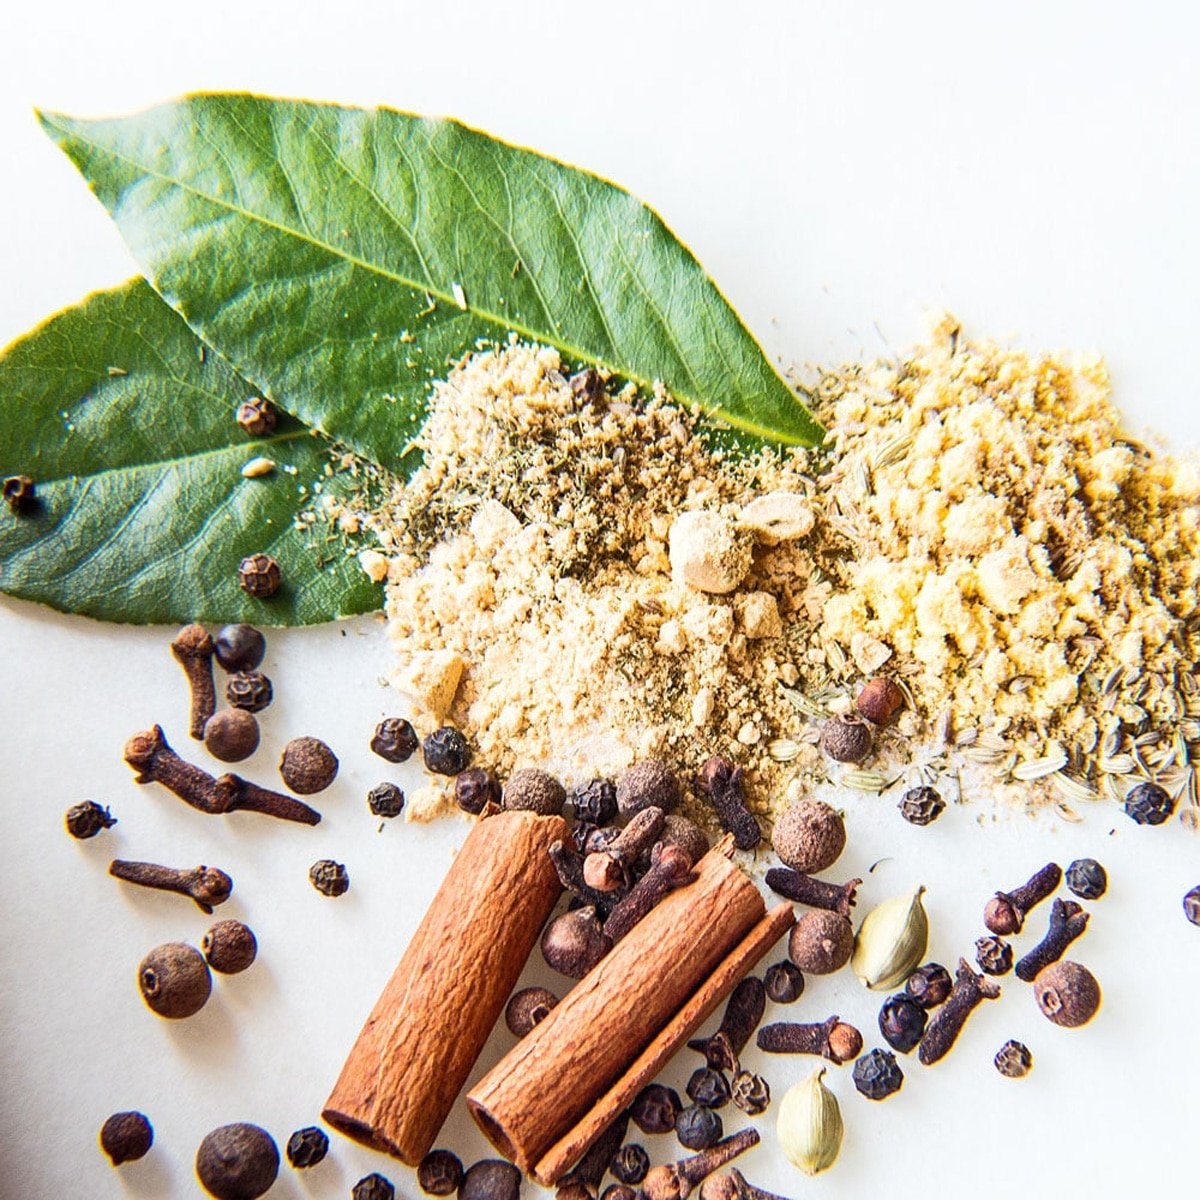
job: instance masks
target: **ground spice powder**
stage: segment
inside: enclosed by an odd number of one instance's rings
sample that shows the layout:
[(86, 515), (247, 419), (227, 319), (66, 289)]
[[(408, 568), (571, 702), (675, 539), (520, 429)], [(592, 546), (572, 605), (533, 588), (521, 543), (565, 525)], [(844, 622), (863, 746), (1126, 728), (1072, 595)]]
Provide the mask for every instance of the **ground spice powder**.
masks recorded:
[[(1123, 432), (1103, 365), (968, 341), (948, 316), (904, 362), (850, 365), (818, 374), (811, 401), (831, 435), (821, 450), (724, 454), (699, 434), (694, 417), (661, 394), (645, 400), (569, 378), (556, 352), (514, 342), (467, 356), (434, 391), (421, 469), (370, 518), (383, 546), (363, 564), (387, 583), (388, 631), (400, 661), (392, 681), (413, 700), (427, 728), (448, 719), (469, 734), (480, 760), (499, 769), (539, 765), (572, 782), (614, 772), (639, 756), (662, 756), (689, 777), (711, 753), (727, 753), (746, 767), (751, 805), (767, 816), (790, 796), (825, 778), (872, 792), (936, 781), (970, 763), (1007, 799), (1031, 805), (1054, 801), (1069, 818), (1075, 805), (1150, 778), (1196, 799), (1191, 757), (1200, 736), (1200, 686), (1196, 685), (1200, 463), (1154, 452)], [(882, 670), (902, 682), (909, 704), (867, 762), (847, 769), (825, 760), (817, 747), (822, 720), (848, 709), (864, 679)], [(726, 594), (696, 590), (672, 564), (671, 529), (682, 513), (702, 513), (753, 544), (748, 573)], [(780, 502), (794, 519), (780, 541), (752, 516)], [(435, 787), (410, 805), (416, 818), (440, 812), (448, 797)]]

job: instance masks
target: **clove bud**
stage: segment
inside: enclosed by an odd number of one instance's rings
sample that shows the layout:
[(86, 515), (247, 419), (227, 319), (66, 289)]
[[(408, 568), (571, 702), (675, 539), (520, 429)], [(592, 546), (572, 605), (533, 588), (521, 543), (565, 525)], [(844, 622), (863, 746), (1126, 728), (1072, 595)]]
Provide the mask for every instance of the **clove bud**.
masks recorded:
[(919, 1045), (918, 1056), (922, 1064), (929, 1065), (941, 1059), (952, 1047), (970, 1014), (982, 1000), (998, 998), (1001, 989), (989, 979), (974, 972), (964, 959), (960, 958), (954, 986), (949, 997), (932, 1019)]
[(704, 1179), (759, 1142), (761, 1137), (755, 1129), (747, 1128), (716, 1143), (707, 1149), (690, 1157), (651, 1169), (641, 1185), (645, 1200), (685, 1200)]
[(812, 907), (831, 911), (848, 918), (856, 900), (856, 891), (862, 880), (856, 877), (843, 885), (834, 885), (787, 867), (769, 869), (765, 876), (765, 882), (770, 889), (786, 899)]
[(616, 834), (603, 849), (588, 853), (584, 863), (584, 880), (589, 887), (605, 892), (626, 888), (630, 885), (632, 868), (642, 853), (654, 845), (664, 826), (664, 811), (656, 806), (650, 806), (635, 813), (623, 830)]
[(183, 668), (190, 687), (190, 734), (193, 739), (203, 740), (207, 723), (215, 711), (215, 690), (212, 665), (214, 641), (202, 625), (190, 624), (182, 628), (171, 643), (172, 654)]
[(1084, 933), (1090, 916), (1078, 903), (1055, 898), (1051, 908), (1048, 931), (1042, 942), (1018, 961), (1015, 970), (1017, 977), (1026, 982), (1032, 982), (1045, 967), (1060, 960), (1070, 944)]
[(807, 1024), (784, 1022), (767, 1025), (759, 1030), (756, 1041), (759, 1049), (771, 1053), (787, 1053), (819, 1055), (839, 1065), (858, 1056), (862, 1049), (863, 1039), (859, 1030), (853, 1026), (842, 1022), (837, 1015), (832, 1015), (823, 1022)]
[(985, 907), (984, 922), (989, 931), (1000, 936), (1007, 936), (1020, 932), (1028, 912), (1039, 903), (1054, 892), (1062, 878), (1062, 871), (1058, 864), (1051, 862), (1034, 874), (1027, 883), (1009, 893), (997, 892)]
[(712, 1037), (690, 1040), (687, 1047), (704, 1054), (708, 1067), (717, 1070), (738, 1073), (740, 1069), (739, 1056), (762, 1019), (765, 1010), (766, 992), (763, 982), (754, 976), (748, 976), (739, 983), (730, 996), (718, 1030)]
[(722, 828), (733, 835), (735, 847), (739, 850), (752, 850), (761, 842), (762, 835), (758, 820), (746, 807), (743, 786), (743, 769), (722, 756), (712, 756), (704, 764), (697, 779), (697, 787), (710, 799)]
[(206, 914), (211, 914), (214, 906), (219, 905), (229, 898), (233, 887), (232, 879), (224, 871), (202, 865), (192, 869), (176, 869), (151, 863), (118, 859), (110, 862), (109, 873), (114, 877), (140, 886), (174, 892), (190, 897)]
[(621, 939), (671, 891), (694, 881), (695, 877), (690, 859), (684, 851), (674, 846), (666, 846), (656, 855), (649, 870), (613, 908), (603, 925), (603, 934), (612, 944)]

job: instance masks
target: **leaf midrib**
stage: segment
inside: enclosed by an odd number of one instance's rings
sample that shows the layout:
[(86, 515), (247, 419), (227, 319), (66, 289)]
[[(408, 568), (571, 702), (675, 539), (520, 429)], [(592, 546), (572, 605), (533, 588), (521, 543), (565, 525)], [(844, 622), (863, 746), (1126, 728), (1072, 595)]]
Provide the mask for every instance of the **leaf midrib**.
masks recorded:
[[(322, 240), (268, 218), (222, 198), (214, 196), (171, 175), (158, 171), (110, 147), (98, 145), (73, 128), (66, 127), (56, 120), (59, 114), (39, 113), (39, 117), (61, 133), (78, 138), (95, 151), (109, 155), (151, 178), (167, 183), (215, 206), (305, 243), (353, 266), (407, 288), (425, 293), (456, 309), (460, 308), (455, 298), (430, 283), (412, 280), (329, 244)], [(472, 304), (468, 296), (466, 309), (503, 330), (512, 330), (534, 342), (547, 343), (574, 360), (601, 366), (602, 360), (561, 339), (539, 333), (516, 321)], [(719, 405), (711, 405), (696, 397), (680, 395), (678, 399), (720, 419), (735, 428), (768, 442), (802, 445), (807, 443), (778, 430), (730, 413)], [(622, 369), (622, 373), (644, 389), (651, 389), (655, 381)], [(400, 219), (383, 205), (398, 223)]]

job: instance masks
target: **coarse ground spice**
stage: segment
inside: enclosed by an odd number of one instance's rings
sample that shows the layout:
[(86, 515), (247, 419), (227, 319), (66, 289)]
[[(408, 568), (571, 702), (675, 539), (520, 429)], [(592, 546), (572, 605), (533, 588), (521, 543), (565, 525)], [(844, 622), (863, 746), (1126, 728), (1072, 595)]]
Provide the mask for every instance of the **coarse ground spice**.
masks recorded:
[[(386, 580), (389, 634), (400, 660), (392, 682), (414, 701), (423, 733), (446, 721), (466, 732), (481, 761), (501, 771), (536, 765), (573, 784), (616, 772), (637, 758), (660, 757), (690, 777), (711, 753), (727, 754), (746, 768), (748, 803), (764, 816), (824, 779), (869, 791), (942, 783), (955, 799), (959, 766), (983, 770), (991, 791), (1020, 804), (1056, 803), (1069, 819), (1073, 803), (1102, 794), (1119, 801), (1128, 787), (1149, 778), (1196, 801), (1190, 757), (1200, 736), (1200, 685), (1197, 681), (1200, 463), (1153, 452), (1122, 430), (1102, 364), (968, 341), (948, 316), (906, 361), (846, 366), (820, 374), (811, 401), (831, 435), (819, 451), (767, 449), (745, 458), (715, 449), (663, 393), (639, 402), (630, 388), (594, 400), (570, 382), (556, 351), (515, 343), (467, 356), (434, 391), (420, 470), (370, 518), (384, 553), (364, 555), (367, 571)], [(669, 534), (677, 516), (696, 509), (724, 520), (733, 533), (719, 573), (739, 556), (737, 538), (754, 541), (750, 571), (729, 594), (697, 591), (672, 569)], [(818, 749), (822, 720), (849, 711), (861, 684), (878, 672), (898, 679), (907, 705), (864, 763), (837, 765)], [(793, 535), (778, 542), (744, 511), (754, 499), (788, 492)], [(418, 820), (449, 807), (448, 788), (438, 783), (411, 801)], [(704, 800), (692, 789), (688, 813), (703, 816)]]

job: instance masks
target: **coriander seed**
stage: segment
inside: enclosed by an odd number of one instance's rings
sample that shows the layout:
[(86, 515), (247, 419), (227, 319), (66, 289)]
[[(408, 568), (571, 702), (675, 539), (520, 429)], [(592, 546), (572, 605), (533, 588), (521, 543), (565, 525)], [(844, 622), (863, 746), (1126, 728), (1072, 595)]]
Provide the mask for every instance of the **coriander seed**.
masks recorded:
[(95, 802), (88, 800), (72, 806), (66, 813), (65, 824), (67, 831), (72, 837), (82, 840), (89, 839), (115, 825), (118, 821), (112, 817), (108, 807), (102, 806)]
[(465, 770), (470, 763), (471, 753), (467, 740), (459, 730), (449, 726), (444, 726), (429, 734), (422, 742), (422, 751), (425, 768), (433, 773), (449, 776), (455, 776)]
[(146, 1116), (137, 1110), (113, 1113), (103, 1124), (99, 1136), (101, 1148), (109, 1157), (114, 1167), (142, 1158), (153, 1145), (153, 1128)]
[(220, 666), (228, 673), (254, 670), (259, 667), (265, 655), (266, 643), (265, 637), (257, 628), (244, 623), (223, 626), (213, 639), (214, 654)]
[(291, 1167), (298, 1169), (308, 1169), (323, 1161), (327, 1154), (330, 1140), (323, 1130), (315, 1126), (310, 1126), (294, 1131), (287, 1142), (286, 1155)]
[(370, 749), (377, 755), (392, 763), (404, 763), (415, 753), (419, 746), (419, 741), (416, 732), (410, 722), (401, 718), (386, 718), (377, 725), (370, 741)]
[(457, 1191), (462, 1182), (464, 1171), (461, 1160), (453, 1153), (444, 1149), (434, 1149), (425, 1155), (418, 1167), (417, 1172), (418, 1186), (427, 1194), (438, 1196), (447, 1196)]
[(314, 794), (327, 788), (336, 778), (339, 765), (337, 757), (325, 743), (315, 737), (299, 737), (289, 741), (284, 748), (279, 767), (281, 776), (290, 790), (301, 795)]
[(214, 758), (227, 763), (239, 762), (251, 756), (259, 745), (260, 736), (258, 722), (251, 712), (236, 707), (218, 712), (208, 720), (204, 735), (205, 747)]
[(228, 677), (225, 690), (227, 702), (234, 708), (252, 713), (260, 712), (272, 703), (273, 697), (273, 688), (270, 679), (258, 670), (236, 671)]
[(282, 582), (281, 572), (278, 562), (267, 554), (259, 553), (243, 559), (238, 570), (239, 585), (248, 595), (260, 599), (269, 599), (278, 592)]
[(391, 819), (399, 815), (403, 808), (405, 801), (405, 794), (396, 784), (389, 782), (383, 782), (371, 789), (367, 797), (368, 806), (372, 814), (384, 818)]
[(144, 1001), (157, 1015), (170, 1019), (182, 1019), (192, 1016), (204, 1006), (211, 993), (212, 982), (208, 964), (198, 950), (184, 943), (175, 942), (161, 945), (150, 951), (138, 966), (138, 983)]
[(350, 880), (345, 865), (329, 859), (323, 859), (313, 863), (309, 871), (309, 877), (313, 887), (323, 895), (333, 898), (343, 895), (350, 888)]
[(278, 415), (274, 406), (265, 397), (253, 396), (239, 403), (235, 414), (237, 422), (246, 433), (253, 437), (263, 437), (269, 435), (277, 425)]
[(241, 922), (233, 919), (226, 919), (216, 923), (207, 930), (201, 941), (200, 948), (210, 968), (222, 974), (235, 974), (246, 970), (255, 960), (257, 953), (257, 940), (251, 929)]

